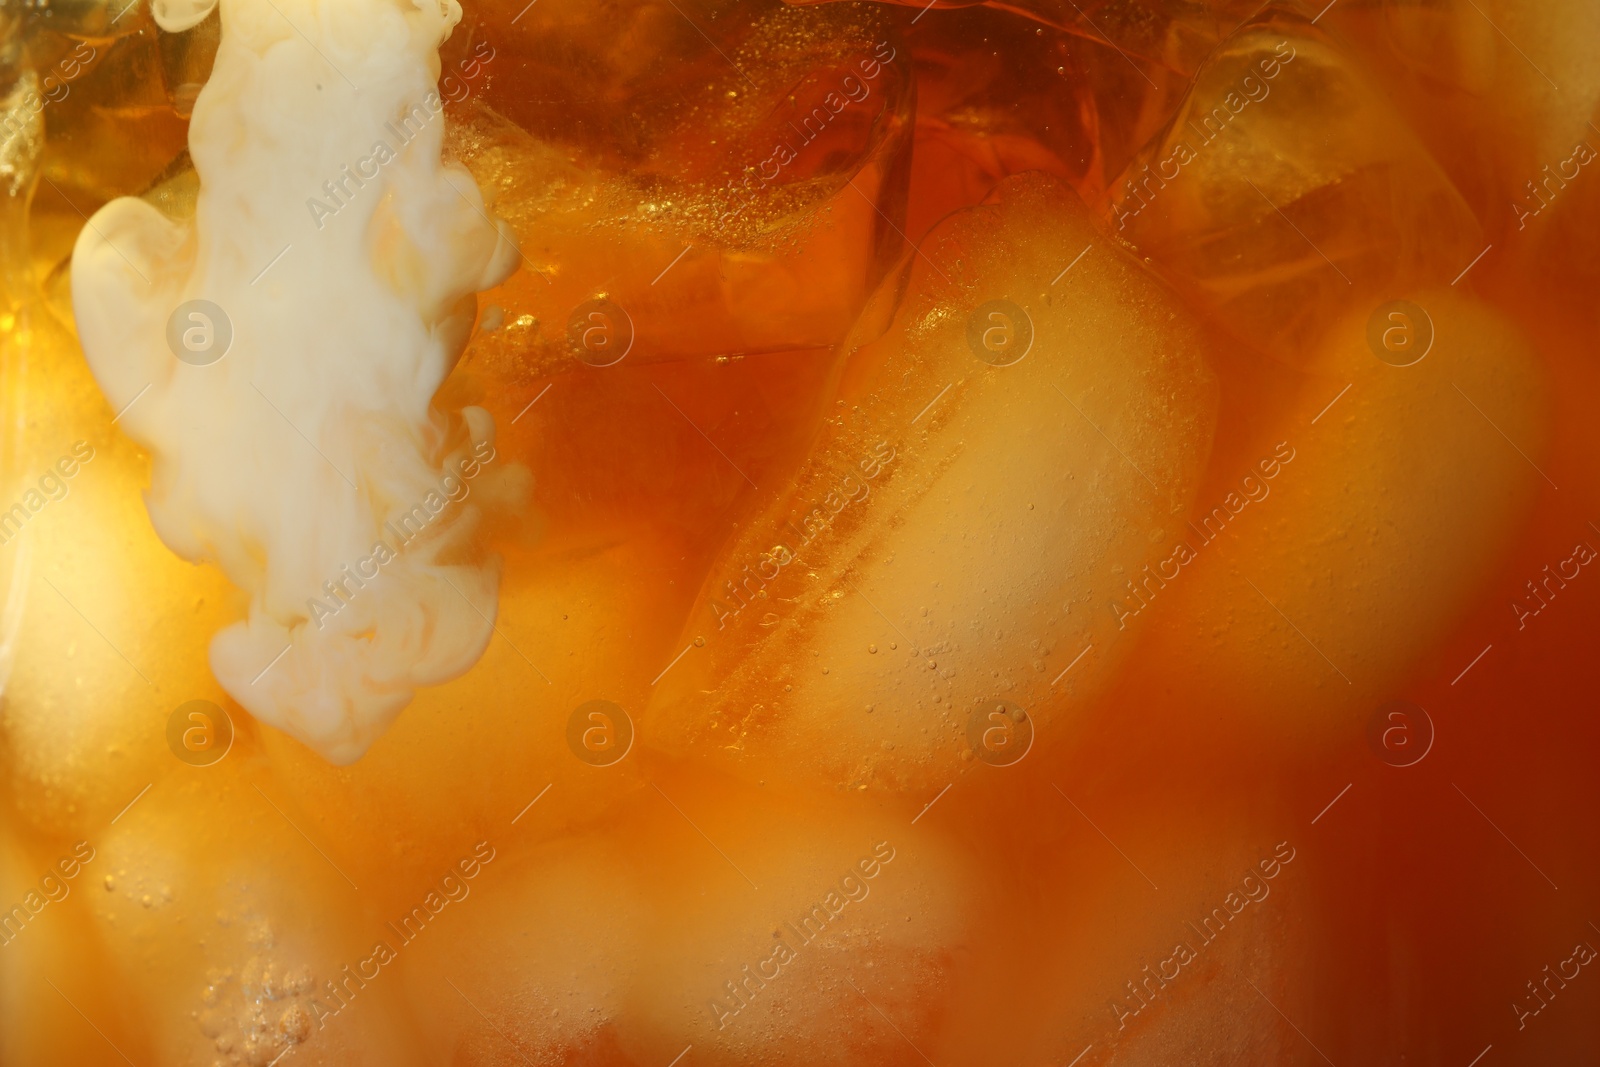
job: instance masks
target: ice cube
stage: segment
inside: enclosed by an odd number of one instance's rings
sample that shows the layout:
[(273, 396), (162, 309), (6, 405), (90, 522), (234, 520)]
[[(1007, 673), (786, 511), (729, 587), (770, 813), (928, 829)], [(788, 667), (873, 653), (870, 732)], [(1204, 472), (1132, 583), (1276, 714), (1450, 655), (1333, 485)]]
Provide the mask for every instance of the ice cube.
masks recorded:
[[(916, 241), (949, 212), (981, 201), (1001, 178), (1027, 170), (1041, 170), (1066, 179), (1087, 198), (1097, 196), (1159, 127), (1186, 90), (1188, 78), (1158, 65), (1137, 65), (1104, 44), (983, 6), (919, 20), (906, 37), (918, 71), (917, 130), (907, 234)], [(983, 50), (969, 47), (976, 38), (990, 43)]]
[(901, 245), (913, 95), (910, 68), (893, 33), (871, 12), (800, 13), (771, 2), (751, 10), (722, 3), (687, 14), (664, 0), (633, 0), (607, 9), (545, 5), (519, 14), (510, 6), (474, 10), (444, 54), (443, 91), (459, 103), (455, 148), (514, 227), (531, 267), (483, 299), (504, 309), (509, 327), (481, 331), (468, 355), (523, 383), (582, 366), (817, 348), (838, 342)]
[(1484, 248), (1482, 234), (1470, 208), (1353, 55), (1308, 23), (1282, 14), (1244, 27), (1221, 45), (1200, 69), (1187, 99), (1168, 127), (1108, 190), (1104, 211), (1114, 231), (1197, 303), (1253, 348), (1294, 365), (1304, 361), (1310, 344), (1340, 318), (1357, 310), (1364, 312), (1405, 287), (1447, 282)]
[(437, 1004), (421, 1025), (435, 1049), (471, 1050), (471, 1062), (496, 1063), (523, 1056), (535, 1063), (557, 1061), (574, 1050), (614, 1052), (621, 1032), (636, 1038), (637, 1014), (633, 1009), (641, 977), (642, 947), (652, 934), (660, 877), (645, 883), (639, 855), (626, 852), (600, 834), (591, 833), (507, 849), (466, 887), (466, 895), (449, 906), (448, 927), (425, 932), (405, 948), (410, 995)]
[(475, 881), (446, 937), (417, 939), (412, 970), (418, 996), (431, 996), (442, 975), (462, 987), (431, 1027), (441, 1047), (471, 1047), (486, 1059), (509, 1053), (508, 1037), (534, 1062), (577, 1048), (641, 1062), (668, 1061), (690, 1043), (704, 1062), (749, 1063), (777, 1041), (805, 1062), (845, 1063), (852, 1055), (895, 1063), (906, 1049), (904, 1033), (931, 1050), (949, 962), (941, 947), (961, 939), (974, 889), (954, 850), (934, 836), (836, 797), (783, 797), (726, 779), (666, 772), (610, 821), (496, 862)]
[[(1559, 174), (1579, 141), (1600, 146), (1600, 135), (1592, 126), (1600, 100), (1600, 69), (1593, 61), (1589, 44), (1600, 35), (1600, 6), (1581, 0), (1442, 0), (1438, 3), (1373, 5), (1340, 4), (1327, 17), (1357, 43), (1372, 70), (1493, 235), (1507, 227), (1520, 233), (1523, 212), (1537, 209), (1553, 190), (1564, 188)], [(1558, 180), (1546, 185), (1552, 171)]]
[(263, 1067), (292, 1048), (316, 1062), (411, 1065), (424, 1063), (397, 964), (396, 938), (323, 846), (313, 816), (271, 783), (192, 778), (156, 786), (112, 826), (96, 834), (94, 858), (77, 889), (86, 897), (117, 988), (131, 1005), (128, 1044), (149, 1049), (151, 1063), (215, 1062)]
[(105, 1039), (83, 1024), (79, 1011), (100, 1021), (120, 1043), (127, 1037), (118, 1019), (118, 994), (100, 981), (107, 960), (95, 932), (91, 912), (99, 874), (80, 865), (78, 856), (93, 855), (92, 847), (56, 832), (24, 842), (21, 827), (8, 818), (0, 821), (0, 1059), (7, 1063), (94, 1063), (106, 1053)]
[[(1540, 465), (1549, 435), (1545, 373), (1527, 340), (1503, 315), (1450, 289), (1417, 293), (1398, 320), (1381, 315), (1382, 330), (1433, 331), (1432, 345), (1411, 350), (1421, 360), (1405, 367), (1380, 361), (1368, 339), (1369, 316), (1348, 316), (1323, 340), (1300, 396), (1257, 430), (1254, 458), (1246, 460), (1195, 512), (1186, 538), (1198, 561), (1136, 621), (1159, 621), (1159, 632), (1143, 650), (1168, 678), (1182, 678), (1187, 700), (1230, 716), (1267, 716), (1298, 736), (1323, 737), (1394, 697), (1408, 670), (1441, 641), (1481, 590), (1540, 492), (1551, 490)], [(1171, 698), (1166, 681), (1134, 679), (1136, 691), (1154, 684)]]
[(40, 71), (41, 77), (55, 77), (57, 84), (42, 112), (51, 147), (45, 165), (50, 184), (41, 185), (40, 202), (47, 209), (79, 219), (113, 197), (140, 194), (161, 177), (185, 151), (186, 123), (175, 111), (163, 77), (162, 36), (146, 22), (135, 31), (106, 41), (96, 38), (74, 45), (47, 71)]
[[(691, 1041), (708, 1053), (708, 1062), (752, 1063), (776, 1043), (810, 1063), (921, 1061), (917, 1046), (939, 1061), (940, 1024), (953, 990), (949, 946), (963, 943), (977, 891), (963, 852), (935, 834), (918, 833), (897, 816), (863, 810), (865, 804), (804, 800), (742, 785), (702, 795), (701, 806), (685, 809), (761, 889), (754, 890), (669, 809), (659, 827), (658, 868), (667, 865), (669, 848), (697, 849), (705, 861), (698, 874), (661, 887), (637, 1000), (645, 1026), (664, 1037), (669, 1056)], [(723, 803), (708, 811), (703, 802), (719, 793)]]
[[(1149, 545), (1174, 537), (1208, 454), (1216, 399), (1200, 332), (1176, 300), (1104, 236), (1068, 189), (1039, 175), (1003, 182), (997, 203), (961, 213), (936, 230), (911, 262), (907, 294), (885, 338), (856, 350), (841, 370), (831, 415), (807, 462), (758, 517), (744, 523), (709, 571), (686, 633), (706, 639), (664, 672), (643, 731), (645, 741), (673, 752), (716, 751), (742, 774), (764, 779), (826, 781), (838, 787), (939, 788), (978, 757), (968, 736), (985, 736), (989, 714), (1022, 712), (1042, 731), (1062, 729), (1065, 708), (1101, 687), (1125, 646), (1101, 613), (1105, 597), (1131, 580)], [(869, 316), (862, 329), (870, 338), (883, 328)]]

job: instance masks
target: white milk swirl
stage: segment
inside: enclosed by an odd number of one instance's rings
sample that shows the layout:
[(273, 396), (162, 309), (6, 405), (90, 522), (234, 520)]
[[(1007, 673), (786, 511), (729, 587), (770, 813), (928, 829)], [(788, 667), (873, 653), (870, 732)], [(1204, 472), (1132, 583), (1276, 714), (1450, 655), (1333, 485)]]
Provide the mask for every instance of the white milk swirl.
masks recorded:
[[(473, 509), (451, 501), (466, 466), (492, 458), (493, 421), (483, 409), (441, 412), (431, 400), (459, 354), (474, 318), (474, 293), (503, 281), (518, 259), (508, 229), (491, 221), (468, 171), (442, 162), (438, 48), (461, 17), (455, 0), (221, 0), (222, 38), (213, 72), (194, 109), (189, 142), (200, 187), (193, 220), (171, 220), (142, 199), (122, 198), (100, 209), (78, 240), (73, 259), (73, 299), (83, 351), (122, 428), (153, 457), (148, 511), (164, 543), (186, 559), (215, 561), (250, 598), (248, 617), (215, 635), (209, 652), (213, 671), (229, 693), (258, 718), (295, 736), (337, 764), (359, 759), (422, 685), (437, 684), (469, 669), (489, 642), (497, 597), (498, 570), (475, 559), (466, 541)], [(158, 0), (152, 7), (165, 28), (189, 26), (211, 10), (205, 0)], [(384, 526), (421, 508), (430, 519), (421, 535), (398, 547)], [(315, 219), (306, 207), (331, 181), (346, 191), (336, 217)], [(373, 156), (381, 141), (394, 155), (357, 182), (345, 168)], [(399, 551), (377, 562), (379, 542)]]

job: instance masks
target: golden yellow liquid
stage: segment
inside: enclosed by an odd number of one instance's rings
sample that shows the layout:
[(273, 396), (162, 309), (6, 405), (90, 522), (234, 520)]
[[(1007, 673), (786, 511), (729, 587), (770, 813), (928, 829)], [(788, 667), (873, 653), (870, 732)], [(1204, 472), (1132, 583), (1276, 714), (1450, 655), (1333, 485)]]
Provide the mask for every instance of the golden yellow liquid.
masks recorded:
[[(1570, 1062), (1595, 1054), (1586, 895), (1594, 888), (1592, 641), (1600, 611), (1583, 548), (1597, 545), (1593, 241), (1600, 189), (1573, 143), (1597, 145), (1589, 5), (1341, 3), (1328, 10), (1174, 2), (1135, 17), (1115, 6), (540, 4), (471, 3), (441, 59), (456, 84), (448, 144), (517, 233), (527, 262), (479, 302), (478, 328), (438, 402), (487, 406), (499, 426), (481, 542), (505, 560), (495, 638), (472, 671), (420, 695), (361, 761), (339, 768), (247, 715), (211, 677), (206, 645), (246, 604), (213, 564), (181, 561), (154, 535), (141, 498), (150, 463), (119, 431), (74, 339), (64, 266), (84, 217), (116, 194), (182, 205), (184, 117), (218, 20), (169, 41), (140, 8), (125, 27), (14, 28), (40, 78), (85, 41), (96, 55), (43, 110), (37, 189), (6, 201), (2, 508), (23, 504), (23, 532), (0, 547), (5, 682), (0, 710), (0, 906), (15, 912), (0, 947), (0, 1064), (1373, 1063)], [(628, 310), (633, 348), (614, 366), (591, 366), (570, 343), (569, 313), (600, 297)], [(220, 762), (195, 767), (168, 742), (172, 713), (193, 699), (221, 706), (234, 734)], [(772, 178), (747, 179), (847, 76), (869, 91)], [(1402, 298), (1427, 311), (1432, 345), (1411, 365), (1368, 341), (1375, 310)], [(574, 711), (601, 699), (628, 716), (632, 747), (606, 766), (609, 738), (571, 732)], [(998, 300), (1026, 317), (1028, 353), (984, 341)], [(1396, 699), (1427, 710), (1396, 736), (1377, 714)]]

